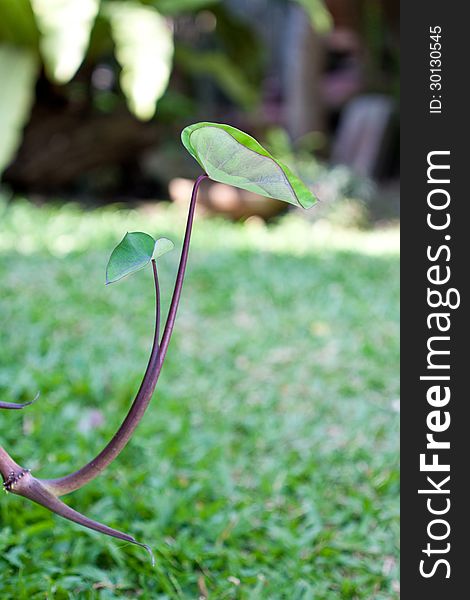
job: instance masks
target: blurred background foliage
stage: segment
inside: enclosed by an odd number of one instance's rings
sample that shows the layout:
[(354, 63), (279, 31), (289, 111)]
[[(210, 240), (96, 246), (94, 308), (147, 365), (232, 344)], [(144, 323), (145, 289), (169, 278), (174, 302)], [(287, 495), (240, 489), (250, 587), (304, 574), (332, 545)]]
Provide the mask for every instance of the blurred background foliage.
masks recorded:
[[(0, 139), (0, 172), (13, 191), (79, 198), (93, 203), (113, 200), (166, 197), (173, 178), (194, 178), (195, 168), (180, 150), (179, 130), (193, 120), (229, 121), (266, 141), (283, 139), (284, 158), (312, 184), (332, 200), (353, 199), (367, 206), (381, 195), (374, 193), (373, 180), (395, 181), (398, 173), (396, 116), (398, 92), (398, 16), (392, 0), (328, 0), (45, 0), (1, 0), (0, 5)], [(396, 186), (384, 216), (396, 215)], [(344, 168), (328, 174), (338, 164)]]
[[(154, 115), (157, 103), (165, 91), (173, 64), (173, 18), (178, 14), (197, 11), (205, 7), (220, 4), (217, 0), (156, 0), (152, 2), (147, 0), (6, 0), (0, 6), (0, 35), (2, 60), (15, 66), (10, 76), (19, 80), (13, 96), (4, 102), (3, 112), (7, 113), (9, 106), (20, 103), (21, 107), (11, 125), (13, 132), (7, 130), (10, 119), (5, 118), (3, 125), (8, 136), (20, 140), (21, 130), (29, 116), (30, 103), (27, 99), (31, 97), (41, 68), (51, 84), (65, 85), (71, 81), (82, 64), (96, 65), (97, 61), (112, 56), (121, 69), (120, 88), (126, 99), (130, 111), (138, 118), (148, 120)], [(257, 91), (250, 81), (256, 72), (257, 48), (256, 39), (249, 28), (230, 18), (229, 12), (215, 8), (220, 17), (219, 30), (221, 39), (225, 40), (227, 53), (215, 50), (194, 53), (194, 49), (179, 45), (178, 63), (194, 74), (207, 74), (215, 78), (226, 93), (243, 106), (252, 108), (257, 99)], [(324, 10), (320, 2), (301, 1), (308, 7), (313, 19)], [(233, 59), (241, 46), (244, 50), (246, 62), (244, 72)], [(5, 149), (0, 164), (1, 169), (11, 160), (12, 151)], [(96, 88), (105, 87), (106, 75), (95, 74)], [(213, 26), (209, 12), (201, 28)], [(105, 109), (106, 101), (101, 97), (97, 102)], [(243, 36), (242, 46), (232, 42)], [(321, 27), (328, 26), (327, 18)]]
[[(5, 497), (0, 504), (0, 598), (16, 600), (35, 598), (109, 598), (275, 600), (391, 600), (399, 597), (398, 328), (398, 114), (399, 106), (398, 1), (387, 0), (0, 0), (0, 393), (3, 401), (26, 401), (41, 390), (41, 399), (25, 411), (0, 416), (2, 442), (15, 458), (42, 475), (58, 476), (83, 464), (112, 436), (139, 384), (150, 343), (153, 308), (151, 281), (143, 273), (110, 289), (102, 285), (109, 251), (128, 231), (139, 230), (181, 241), (192, 182), (200, 170), (179, 144), (180, 130), (201, 119), (227, 122), (253, 134), (313, 188), (321, 201), (312, 210), (283, 213), (286, 205), (206, 181), (202, 188), (187, 277), (175, 334), (155, 398), (133, 441), (102, 478), (72, 496), (73, 507), (150, 542), (158, 557), (155, 570), (136, 549), (84, 531), (19, 498)], [(161, 261), (163, 303), (167, 307), (178, 259), (176, 251)]]

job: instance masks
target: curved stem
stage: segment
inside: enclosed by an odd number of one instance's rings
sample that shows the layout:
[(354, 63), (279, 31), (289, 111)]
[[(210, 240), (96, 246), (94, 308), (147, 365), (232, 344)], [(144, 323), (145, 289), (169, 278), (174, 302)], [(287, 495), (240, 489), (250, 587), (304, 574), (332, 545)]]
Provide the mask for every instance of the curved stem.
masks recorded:
[(79, 470), (69, 475), (56, 479), (40, 480), (43, 485), (55, 495), (63, 495), (79, 489), (96, 477), (117, 457), (130, 439), (141, 419), (151, 399), (161, 371), (173, 330), (182, 289), (189, 252), (189, 248), (198, 190), (202, 181), (209, 177), (205, 174), (198, 177), (193, 188), (189, 209), (185, 234), (175, 286), (161, 342), (158, 345), (160, 314), (159, 287), (155, 260), (152, 260), (155, 282), (157, 303), (156, 322), (154, 341), (148, 365), (138, 393), (122, 425), (109, 443), (96, 458)]
[(194, 217), (198, 191), (202, 181), (209, 178), (207, 174), (203, 174), (198, 177), (194, 185), (189, 208), (185, 233), (180, 260), (175, 286), (163, 334), (160, 346), (160, 352), (158, 358), (158, 368), (160, 372), (166, 354), (173, 330), (184, 280), (185, 272), (188, 258), (191, 235)]
[(39, 397), (40, 393), (38, 392), (33, 400), (23, 403), (18, 403), (0, 402), (0, 409), (20, 410), (24, 408), (33, 404)]
[[(155, 347), (159, 348), (160, 326), (161, 306), (160, 293), (160, 289), (156, 261), (155, 259), (152, 259), (152, 268), (154, 277), (155, 291), (155, 325), (153, 342), (152, 349)], [(150, 358), (147, 366), (146, 375), (150, 365)]]
[(92, 530), (142, 547), (146, 549), (150, 556), (153, 564), (155, 564), (153, 554), (149, 546), (138, 541), (132, 536), (87, 517), (67, 505), (49, 491), (44, 486), (40, 481), (35, 479), (26, 470), (23, 474), (21, 481), (16, 484), (17, 486), (20, 482), (20, 489), (14, 492), (50, 510), (59, 516)]
[(32, 401), (24, 403), (21, 404), (4, 402), (0, 402), (0, 409), (20, 410), (32, 404)]
[(0, 445), (0, 472), (5, 482), (11, 473), (17, 471), (22, 469), (10, 456)]
[(138, 541), (134, 537), (89, 518), (73, 509), (61, 501), (49, 490), (44, 485), (41, 481), (32, 476), (29, 469), (24, 469), (15, 462), (4, 449), (0, 447), (0, 472), (3, 478), (3, 489), (7, 492), (22, 496), (48, 509), (58, 515), (85, 527), (115, 538), (135, 544), (145, 548), (151, 557), (153, 565), (154, 561), (153, 554), (149, 546)]
[(151, 399), (156, 383), (158, 375), (156, 369), (159, 350), (160, 314), (160, 293), (156, 261), (152, 259), (156, 299), (155, 328), (152, 349), (147, 367), (139, 390), (129, 411), (120, 427), (106, 447), (91, 461), (76, 472), (60, 478), (48, 480), (40, 480), (43, 485), (54, 494), (61, 495), (77, 490), (96, 477), (115, 459), (127, 444), (138, 425)]
[[(151, 354), (143, 380), (135, 399), (123, 423), (111, 441), (95, 459), (76, 472), (61, 478), (49, 480), (42, 480), (34, 478), (28, 469), (22, 469), (0, 445), (0, 473), (3, 477), (5, 490), (25, 497), (47, 508), (62, 517), (99, 532), (142, 546), (153, 556), (149, 547), (136, 541), (133, 537), (88, 518), (61, 502), (57, 497), (80, 488), (101, 473), (105, 467), (113, 461), (126, 445), (140, 421), (149, 403), (158, 380), (171, 337), (181, 294), (188, 257), (190, 241), (198, 190), (201, 182), (208, 176), (203, 174), (196, 180), (191, 198), (185, 234), (175, 286), (161, 343), (159, 345), (160, 313), (160, 295), (156, 263), (152, 260), (156, 294), (156, 309), (154, 338)], [(8, 403), (1, 403), (0, 407), (13, 408)], [(14, 408), (22, 408), (20, 404)]]

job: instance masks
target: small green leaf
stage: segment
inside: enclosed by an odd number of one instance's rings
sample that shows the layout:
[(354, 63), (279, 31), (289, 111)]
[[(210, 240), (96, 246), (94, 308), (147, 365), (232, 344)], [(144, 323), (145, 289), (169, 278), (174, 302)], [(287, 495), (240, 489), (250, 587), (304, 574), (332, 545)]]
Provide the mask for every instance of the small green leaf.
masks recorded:
[(108, 265), (106, 268), (106, 285), (110, 284), (147, 266), (152, 259), (155, 242), (152, 236), (145, 233), (136, 232), (132, 233), (126, 233), (123, 240), (114, 249), (109, 259)]
[(109, 260), (106, 271), (106, 284), (114, 283), (120, 279), (143, 268), (149, 263), (152, 258), (155, 245), (155, 241), (150, 235), (139, 232), (127, 233), (123, 239), (113, 251)]
[(174, 243), (170, 240), (163, 237), (156, 240), (154, 248), (153, 257), (156, 259), (160, 257), (174, 249)]
[(123, 239), (113, 251), (109, 260), (106, 271), (106, 285), (116, 282), (126, 276), (144, 268), (154, 258), (155, 260), (173, 249), (174, 245), (172, 241), (163, 237), (156, 240), (151, 236), (145, 233), (139, 232), (126, 233)]
[(305, 208), (310, 208), (318, 201), (309, 188), (285, 165), (276, 159), (251, 136), (231, 126), (217, 123), (202, 122), (186, 127), (182, 133), (182, 142), (191, 155), (196, 159), (211, 179)]

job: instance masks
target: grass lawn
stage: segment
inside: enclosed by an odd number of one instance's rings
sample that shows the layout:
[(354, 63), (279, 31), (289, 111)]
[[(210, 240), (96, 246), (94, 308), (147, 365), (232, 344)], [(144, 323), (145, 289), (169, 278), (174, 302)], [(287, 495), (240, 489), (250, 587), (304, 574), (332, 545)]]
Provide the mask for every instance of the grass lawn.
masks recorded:
[[(0, 505), (0, 598), (104, 598), (285, 600), (398, 599), (398, 294), (398, 230), (362, 232), (334, 229), (324, 222), (313, 225), (291, 214), (269, 228), (256, 222), (243, 225), (197, 218), (189, 267), (176, 327), (156, 394), (132, 442), (102, 477), (64, 499), (84, 514), (129, 533), (153, 547), (157, 562), (153, 569), (144, 550), (80, 528), (19, 497), (2, 494)], [(104, 270), (110, 252), (126, 231), (142, 230), (174, 239), (178, 250), (161, 259), (161, 280), (165, 307), (172, 289), (186, 215), (169, 206), (136, 211), (110, 209), (82, 213), (77, 207), (38, 209), (20, 202), (7, 209), (0, 203), (0, 398), (5, 401), (25, 401), (41, 391), (40, 401), (21, 412), (0, 412), (0, 442), (21, 463), (41, 477), (55, 477), (82, 466), (104, 446), (126, 412), (145, 368), (153, 327), (153, 287), (150, 269), (112, 286), (104, 287)]]

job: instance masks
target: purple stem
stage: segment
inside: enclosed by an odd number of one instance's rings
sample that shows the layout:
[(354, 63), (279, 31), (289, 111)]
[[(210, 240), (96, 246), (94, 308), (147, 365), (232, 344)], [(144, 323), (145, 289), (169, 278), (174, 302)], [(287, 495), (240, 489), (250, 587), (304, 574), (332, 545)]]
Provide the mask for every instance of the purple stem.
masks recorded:
[(20, 410), (26, 407), (31, 405), (38, 399), (40, 394), (38, 392), (35, 398), (31, 401), (30, 401), (23, 403), (18, 403), (0, 402), (0, 409)]
[(32, 476), (29, 470), (21, 467), (0, 447), (0, 471), (4, 480), (3, 488), (7, 492), (22, 496), (31, 500), (39, 504), (60, 516), (92, 530), (144, 547), (150, 555), (154, 565), (154, 558), (150, 547), (137, 541), (135, 538), (125, 533), (107, 526), (83, 515), (65, 504), (46, 488), (41, 482)]
[(198, 191), (203, 180), (210, 178), (205, 174), (199, 176), (195, 182), (193, 189), (188, 213), (187, 222), (179, 266), (172, 298), (160, 346), (160, 352), (158, 358), (158, 378), (166, 354), (171, 337), (175, 321), (184, 280), (185, 272), (189, 253), (189, 249)]
[[(182, 289), (189, 251), (189, 247), (198, 189), (202, 181), (209, 176), (203, 174), (196, 181), (192, 193), (186, 229), (175, 286), (161, 343), (159, 345), (160, 313), (160, 296), (156, 262), (152, 260), (156, 294), (156, 310), (154, 339), (151, 354), (143, 380), (135, 399), (123, 423), (111, 441), (95, 459), (76, 472), (61, 478), (49, 480), (40, 480), (33, 477), (28, 469), (24, 469), (14, 461), (0, 445), (0, 472), (4, 481), (4, 489), (27, 498), (47, 508), (58, 515), (91, 529), (144, 547), (153, 556), (149, 547), (136, 541), (133, 537), (88, 518), (64, 504), (57, 497), (80, 488), (98, 475), (113, 461), (126, 445), (139, 423), (152, 397), (163, 363), (171, 337)], [(24, 405), (12, 405), (8, 403), (0, 403), (0, 408), (22, 408)]]
[(69, 493), (78, 489), (99, 475), (119, 454), (128, 442), (139, 423), (151, 399), (156, 383), (156, 371), (159, 348), (160, 312), (160, 293), (156, 261), (152, 258), (152, 263), (155, 287), (156, 302), (155, 323), (155, 328), (152, 348), (148, 364), (141, 385), (128, 413), (120, 427), (111, 440), (95, 458), (76, 472), (60, 478), (47, 480), (40, 480), (43, 485), (55, 495), (61, 495)]
[(24, 403), (21, 404), (4, 402), (0, 402), (0, 409), (20, 410), (32, 404), (32, 401)]
[(152, 260), (155, 281), (157, 302), (156, 323), (154, 341), (148, 365), (138, 393), (123, 423), (112, 439), (96, 458), (76, 472), (57, 479), (40, 480), (43, 485), (54, 494), (60, 496), (74, 491), (82, 487), (96, 477), (116, 458), (126, 445), (141, 420), (154, 392), (163, 364), (171, 337), (181, 294), (189, 252), (190, 241), (198, 190), (202, 181), (208, 177), (205, 173), (197, 179), (194, 185), (190, 203), (185, 234), (175, 286), (161, 342), (158, 345), (160, 312), (159, 287), (155, 260)]

